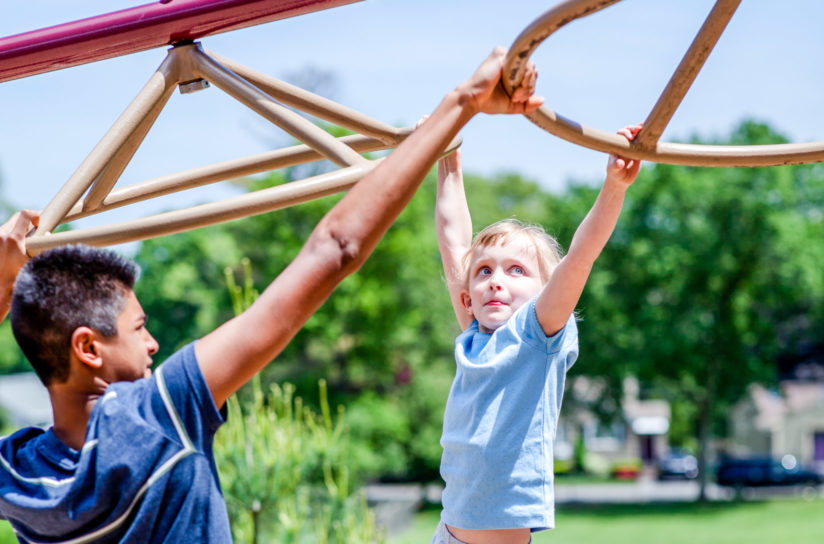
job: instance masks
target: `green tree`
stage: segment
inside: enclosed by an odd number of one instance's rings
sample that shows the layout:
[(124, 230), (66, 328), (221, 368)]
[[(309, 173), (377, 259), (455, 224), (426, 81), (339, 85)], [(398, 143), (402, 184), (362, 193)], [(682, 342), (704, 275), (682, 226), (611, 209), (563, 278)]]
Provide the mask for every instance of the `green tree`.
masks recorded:
[[(776, 357), (783, 352), (792, 352), (804, 338), (821, 333), (820, 307), (824, 292), (824, 283), (819, 264), (824, 256), (824, 246), (820, 243), (824, 197), (824, 170), (821, 165), (736, 169), (693, 168), (658, 164), (645, 169), (630, 191), (616, 232), (596, 265), (580, 306), (584, 322), (580, 341), (586, 362), (575, 371), (609, 377), (615, 407), (622, 376), (633, 374), (672, 400), (680, 428), (689, 428), (698, 439), (703, 484), (707, 479), (706, 451), (711, 434), (723, 434), (726, 410), (744, 395), (748, 385), (756, 381), (770, 383), (776, 380)], [(764, 125), (748, 121), (736, 129), (727, 143), (746, 145), (773, 143), (785, 141)], [(593, 190), (578, 187), (572, 194), (573, 199), (591, 200)]]

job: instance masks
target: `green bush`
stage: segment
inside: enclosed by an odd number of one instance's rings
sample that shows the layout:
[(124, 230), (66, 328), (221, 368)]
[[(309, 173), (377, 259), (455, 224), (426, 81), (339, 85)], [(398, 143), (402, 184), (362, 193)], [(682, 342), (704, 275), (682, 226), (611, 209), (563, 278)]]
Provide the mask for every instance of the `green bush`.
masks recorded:
[[(239, 543), (278, 542), (301, 544), (370, 544), (384, 541), (375, 526), (374, 516), (366, 505), (358, 470), (354, 470), (352, 450), (342, 407), (333, 418), (329, 405), (326, 380), (318, 381), (320, 414), (303, 405), (292, 384), (273, 385), (265, 392), (258, 374), (250, 384), (227, 401), (228, 421), (216, 436), (214, 447), (217, 464), (230, 518), (234, 540)], [(240, 314), (258, 298), (252, 283), (249, 260), (243, 259), (244, 280), (242, 286), (237, 285), (230, 271), (225, 272), (235, 314)]]
[(229, 420), (216, 436), (215, 453), (232, 526), (235, 542), (271, 542), (344, 544), (349, 543), (371, 543), (382, 540), (375, 527), (373, 515), (366, 506), (365, 499), (349, 469), (351, 448), (342, 410), (333, 418), (329, 410), (325, 382), (320, 382), (321, 413), (317, 414), (303, 404), (290, 384), (272, 386), (265, 394), (256, 378), (251, 385), (251, 399), (242, 403), (236, 395), (228, 401)]

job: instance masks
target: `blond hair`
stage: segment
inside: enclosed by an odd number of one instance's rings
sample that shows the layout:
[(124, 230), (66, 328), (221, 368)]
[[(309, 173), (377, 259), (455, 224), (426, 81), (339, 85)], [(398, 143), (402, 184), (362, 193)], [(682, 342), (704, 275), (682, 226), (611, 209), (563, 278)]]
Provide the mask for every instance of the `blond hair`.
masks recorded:
[(489, 246), (502, 245), (517, 237), (525, 236), (537, 252), (540, 276), (543, 283), (548, 281), (552, 273), (562, 259), (563, 250), (555, 238), (549, 235), (542, 226), (535, 224), (530, 224), (514, 219), (504, 219), (490, 225), (475, 235), (471, 246), (463, 258), (463, 276), (461, 280), (467, 289), (470, 275), (471, 257), (476, 248)]

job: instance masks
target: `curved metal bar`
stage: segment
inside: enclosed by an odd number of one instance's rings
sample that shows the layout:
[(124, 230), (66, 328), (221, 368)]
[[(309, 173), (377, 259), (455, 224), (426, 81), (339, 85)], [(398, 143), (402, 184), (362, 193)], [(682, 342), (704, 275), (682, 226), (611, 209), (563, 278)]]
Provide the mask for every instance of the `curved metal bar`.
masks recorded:
[[(639, 143), (631, 142), (620, 136), (582, 125), (543, 106), (526, 117), (541, 128), (572, 143), (603, 152), (617, 154), (631, 158), (672, 164), (725, 167), (770, 166), (807, 163), (824, 161), (824, 142), (744, 146), (722, 146), (651, 142), (639, 137)], [(529, 25), (514, 41), (505, 60), (503, 83), (509, 93), (520, 83), (526, 63), (534, 50), (552, 33), (569, 22), (607, 7), (621, 0), (567, 0), (546, 12)], [(687, 86), (677, 91), (665, 92), (650, 117), (663, 120), (663, 115), (655, 112), (672, 108), (671, 102), (681, 98), (689, 86), (684, 76), (676, 72), (673, 85)], [(717, 7), (704, 23), (718, 29), (714, 18), (731, 15), (732, 3), (727, 0), (718, 0)], [(699, 35), (691, 48), (712, 47), (714, 31)], [(702, 56), (688, 53), (683, 62), (703, 62)], [(663, 130), (659, 121), (655, 121), (656, 130)]]
[(360, 0), (161, 0), (156, 2), (50, 27), (11, 36), (0, 39), (0, 82), (129, 54), (154, 48), (198, 39), (203, 37), (353, 3)]
[(509, 94), (518, 86), (523, 78), (525, 65), (534, 51), (544, 40), (561, 27), (577, 19), (599, 11), (616, 3), (621, 0), (566, 0), (558, 4), (540, 16), (521, 32), (510, 47), (505, 61), (502, 78), (504, 86)]

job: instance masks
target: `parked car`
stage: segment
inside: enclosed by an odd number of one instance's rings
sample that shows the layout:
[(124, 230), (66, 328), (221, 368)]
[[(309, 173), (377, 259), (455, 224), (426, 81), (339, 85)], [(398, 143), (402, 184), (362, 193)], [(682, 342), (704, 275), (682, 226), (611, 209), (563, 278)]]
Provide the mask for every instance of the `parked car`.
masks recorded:
[(698, 474), (698, 463), (696, 457), (687, 451), (678, 449), (674, 449), (657, 461), (657, 476), (659, 480), (691, 480), (697, 478)]
[(824, 475), (814, 471), (803, 468), (792, 455), (786, 455), (780, 460), (768, 458), (752, 458), (746, 459), (726, 458), (721, 461), (717, 473), (717, 481), (719, 485), (739, 488), (746, 487), (803, 485), (814, 486), (824, 484)]

